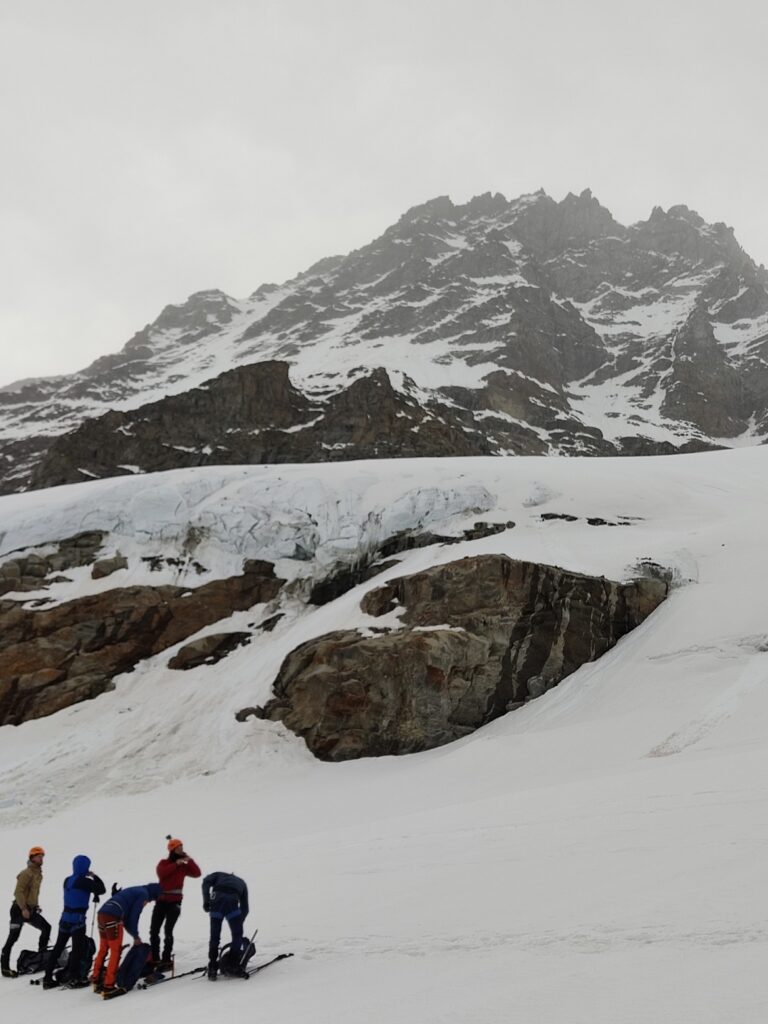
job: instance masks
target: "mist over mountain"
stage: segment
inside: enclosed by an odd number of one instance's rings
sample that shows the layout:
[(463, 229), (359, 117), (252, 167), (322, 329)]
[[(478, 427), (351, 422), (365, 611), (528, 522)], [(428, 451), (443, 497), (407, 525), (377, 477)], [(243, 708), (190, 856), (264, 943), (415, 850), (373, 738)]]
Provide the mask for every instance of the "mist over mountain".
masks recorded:
[(587, 190), (557, 202), (542, 191), (513, 200), (489, 192), (459, 206), (444, 196), (414, 207), (370, 244), (345, 256), (327, 257), (283, 285), (265, 284), (241, 301), (215, 290), (196, 293), (181, 305), (169, 305), (122, 348), (73, 375), (28, 380), (0, 389), (0, 493), (100, 477), (209, 464), (272, 463), (419, 456), (560, 454), (601, 455), (661, 454), (761, 443), (768, 434), (768, 273), (745, 253), (726, 224), (708, 224), (688, 207), (655, 208), (648, 219), (626, 228)]

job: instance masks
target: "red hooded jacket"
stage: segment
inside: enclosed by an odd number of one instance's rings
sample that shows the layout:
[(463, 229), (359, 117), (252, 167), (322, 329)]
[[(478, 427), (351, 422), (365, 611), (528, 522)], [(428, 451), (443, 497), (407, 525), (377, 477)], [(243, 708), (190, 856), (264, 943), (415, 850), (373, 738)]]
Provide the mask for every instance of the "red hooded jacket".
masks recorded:
[(183, 863), (172, 857), (161, 860), (157, 865), (156, 870), (162, 892), (158, 898), (158, 902), (164, 902), (181, 903), (183, 896), (182, 891), (185, 877), (199, 878), (202, 870), (190, 856), (186, 855), (182, 859), (189, 863)]

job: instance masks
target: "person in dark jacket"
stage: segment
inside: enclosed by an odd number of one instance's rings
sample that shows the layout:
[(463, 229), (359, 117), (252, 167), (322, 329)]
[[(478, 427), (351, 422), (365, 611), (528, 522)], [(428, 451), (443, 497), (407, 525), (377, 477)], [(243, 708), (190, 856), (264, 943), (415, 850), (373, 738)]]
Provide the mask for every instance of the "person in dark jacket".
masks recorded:
[[(168, 856), (157, 864), (156, 871), (159, 881), (161, 892), (153, 910), (150, 927), (150, 941), (152, 959), (156, 967), (170, 969), (173, 949), (173, 931), (180, 915), (183, 896), (183, 885), (186, 877), (199, 878), (202, 872), (194, 860), (185, 852), (182, 840), (168, 836)], [(160, 932), (164, 925), (164, 937), (162, 959), (160, 955)]]
[[(141, 945), (138, 929), (139, 919), (144, 906), (149, 902), (156, 900), (160, 893), (159, 883), (148, 883), (147, 885), (130, 887), (115, 892), (103, 906), (97, 917), (100, 943), (94, 964), (93, 977), (95, 991), (109, 992), (114, 989), (119, 963), (124, 929), (132, 936), (134, 945)], [(100, 978), (108, 952), (109, 956), (102, 984)]]
[(51, 930), (51, 926), (41, 913), (41, 909), (38, 904), (40, 888), (42, 883), (42, 867), (45, 851), (41, 846), (34, 846), (29, 850), (27, 866), (17, 876), (14, 899), (10, 909), (10, 923), (9, 934), (0, 955), (0, 971), (3, 977), (16, 977), (18, 973), (10, 968), (10, 952), (20, 936), (21, 929), (26, 922), (40, 931), (38, 946), (40, 952), (46, 952)]
[[(232, 962), (236, 964), (243, 948), (243, 925), (249, 911), (247, 886), (244, 880), (233, 874), (221, 872), (213, 872), (205, 877), (202, 884), (203, 908), (210, 916), (209, 962), (207, 974), (209, 980), (215, 981), (217, 977), (217, 970), (219, 946), (223, 920), (227, 921), (231, 934), (230, 954)], [(235, 970), (230, 973), (246, 975), (244, 970)]]
[(105, 893), (105, 885), (97, 875), (90, 871), (91, 859), (84, 855), (78, 855), (73, 859), (72, 874), (65, 879), (63, 884), (64, 908), (59, 921), (59, 928), (56, 941), (48, 959), (42, 984), (43, 988), (55, 987), (56, 983), (53, 978), (53, 973), (60, 955), (71, 937), (72, 943), (72, 963), (80, 963), (85, 959), (87, 948), (86, 925), (86, 915), (91, 895), (98, 904), (100, 896)]

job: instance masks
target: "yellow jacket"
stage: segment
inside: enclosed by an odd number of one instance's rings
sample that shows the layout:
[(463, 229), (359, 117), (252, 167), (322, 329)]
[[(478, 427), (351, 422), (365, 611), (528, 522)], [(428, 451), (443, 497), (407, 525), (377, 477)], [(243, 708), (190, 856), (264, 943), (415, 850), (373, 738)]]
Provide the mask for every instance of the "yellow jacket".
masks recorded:
[(42, 870), (39, 865), (29, 862), (26, 868), (17, 875), (17, 881), (14, 896), (15, 901), (21, 910), (29, 909), (31, 910), (38, 906), (40, 889), (42, 881)]

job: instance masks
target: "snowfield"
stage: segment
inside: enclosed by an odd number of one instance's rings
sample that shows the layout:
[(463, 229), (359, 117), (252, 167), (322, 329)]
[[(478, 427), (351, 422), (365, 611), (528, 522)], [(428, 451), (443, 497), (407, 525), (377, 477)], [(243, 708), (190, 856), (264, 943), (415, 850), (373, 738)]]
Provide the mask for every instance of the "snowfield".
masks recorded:
[[(0, 557), (88, 529), (109, 530), (104, 552), (126, 554), (130, 567), (96, 582), (82, 569), (44, 594), (58, 600), (127, 583), (200, 582), (238, 572), (244, 558), (269, 558), (290, 584), (273, 607), (259, 606), (204, 631), (246, 627), (279, 610), (285, 614), (273, 633), (262, 633), (218, 664), (178, 673), (166, 668), (174, 647), (120, 678), (114, 691), (43, 720), (0, 729), (0, 877), (9, 901), (30, 844), (47, 848), (42, 910), (54, 926), (61, 909), (60, 886), (74, 855), (86, 852), (105, 881), (130, 885), (152, 880), (169, 831), (181, 837), (204, 871), (235, 870), (249, 881), (259, 961), (289, 950), (296, 955), (248, 982), (186, 979), (104, 1004), (87, 990), (42, 992), (23, 980), (0, 980), (1, 1019), (12, 1024), (44, 1014), (63, 1024), (101, 1019), (193, 1024), (218, 1020), (283, 1024), (493, 1024), (517, 1020), (532, 1024), (765, 1024), (768, 1012), (765, 863), (768, 843), (768, 554), (763, 540), (768, 494), (768, 447), (684, 456), (628, 459), (490, 458), (197, 469), (95, 482), (0, 498)], [(554, 690), (459, 742), (422, 754), (334, 764), (319, 763), (279, 723), (234, 721), (237, 709), (265, 701), (282, 658), (301, 641), (333, 629), (373, 623), (359, 608), (361, 594), (388, 578), (443, 561), (491, 551), (624, 579), (648, 559), (672, 569), (676, 585), (668, 601), (602, 659), (580, 669)], [(517, 524), (487, 539), (404, 552), (397, 566), (319, 609), (304, 605), (308, 582), (339, 561), (358, 561), (385, 536), (418, 526), (454, 536), (478, 520)], [(190, 882), (176, 935), (179, 971), (205, 963), (207, 925), (197, 883)], [(142, 558), (160, 554), (181, 561), (153, 573)], [(35, 946), (37, 933), (26, 927), (15, 951)], [(544, 513), (566, 513), (577, 521), (541, 520)]]

